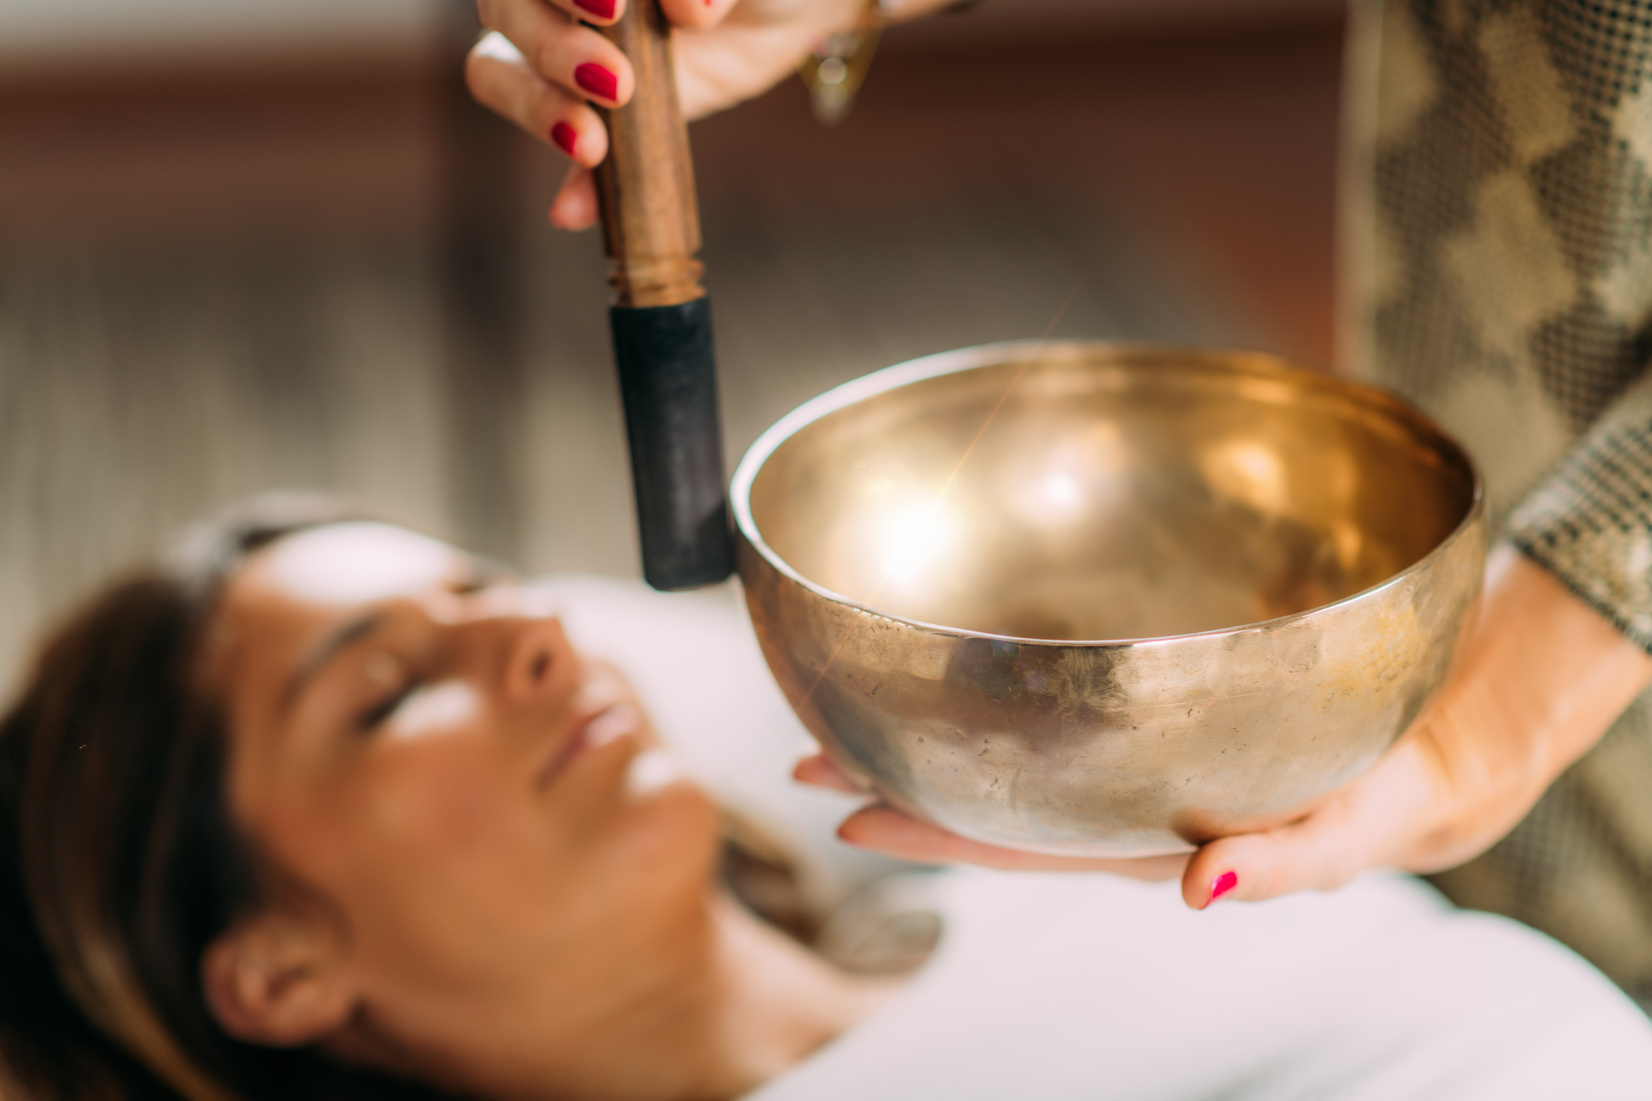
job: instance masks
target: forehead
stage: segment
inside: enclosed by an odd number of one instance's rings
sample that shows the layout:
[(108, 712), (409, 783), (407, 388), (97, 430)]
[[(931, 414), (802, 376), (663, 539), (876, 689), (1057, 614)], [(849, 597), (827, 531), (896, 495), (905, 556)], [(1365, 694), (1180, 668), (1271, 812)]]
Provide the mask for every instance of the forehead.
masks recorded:
[(390, 525), (362, 522), (332, 525), (291, 535), (253, 554), (228, 583), (219, 609), (215, 648), (217, 659), (237, 666), (254, 657), (282, 661), (359, 608), (402, 595), (425, 592), (466, 573), (468, 558), (444, 543)]
[(451, 578), (463, 566), (464, 556), (444, 543), (400, 528), (378, 523), (359, 522), (331, 525), (291, 535), (256, 553), (230, 584), (230, 597), (254, 591), (318, 606), (355, 606), (422, 589)]

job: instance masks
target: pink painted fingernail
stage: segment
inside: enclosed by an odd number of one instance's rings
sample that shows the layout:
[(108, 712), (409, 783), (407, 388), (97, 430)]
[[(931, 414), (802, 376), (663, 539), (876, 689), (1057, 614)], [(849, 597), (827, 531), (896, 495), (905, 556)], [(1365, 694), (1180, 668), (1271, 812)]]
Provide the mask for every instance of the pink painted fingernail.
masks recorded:
[(558, 122), (552, 127), (550, 135), (554, 143), (565, 153), (570, 157), (574, 157), (578, 136), (577, 132), (568, 122)]
[(575, 4), (582, 9), (600, 18), (608, 19), (613, 17), (616, 5), (615, 0), (574, 0)]
[(588, 63), (578, 65), (574, 71), (575, 82), (581, 89), (598, 97), (614, 101), (617, 95), (617, 75), (605, 67), (595, 63)]
[(1207, 906), (1220, 898), (1236, 887), (1238, 880), (1236, 872), (1227, 870), (1212, 880), (1210, 897)]

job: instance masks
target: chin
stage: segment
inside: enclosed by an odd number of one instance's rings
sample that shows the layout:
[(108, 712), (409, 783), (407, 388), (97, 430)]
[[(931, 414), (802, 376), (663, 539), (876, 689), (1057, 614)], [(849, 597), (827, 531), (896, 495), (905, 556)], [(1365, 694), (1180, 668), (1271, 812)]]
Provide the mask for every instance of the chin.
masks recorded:
[(640, 870), (673, 877), (686, 873), (698, 874), (709, 882), (714, 873), (719, 850), (721, 816), (717, 805), (701, 787), (679, 772), (668, 778), (660, 774), (648, 775), (649, 770), (662, 770), (656, 750), (640, 754), (634, 759), (626, 839), (627, 860)]

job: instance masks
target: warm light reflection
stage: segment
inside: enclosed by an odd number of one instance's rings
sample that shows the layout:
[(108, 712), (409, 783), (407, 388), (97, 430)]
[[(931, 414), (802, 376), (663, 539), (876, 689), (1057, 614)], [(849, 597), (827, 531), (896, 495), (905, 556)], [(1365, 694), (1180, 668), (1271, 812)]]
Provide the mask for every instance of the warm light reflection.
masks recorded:
[(1285, 511), (1289, 496), (1285, 470), (1276, 452), (1262, 445), (1247, 441), (1232, 441), (1214, 447), (1207, 452), (1201, 465), (1205, 475), (1213, 485), (1227, 495), (1242, 501), (1264, 512), (1277, 513)]
[(1032, 525), (1044, 527), (1068, 524), (1085, 509), (1091, 489), (1071, 468), (1071, 463), (1059, 463), (1051, 468), (1013, 479), (1010, 488), (1009, 502), (1022, 519)]
[(1365, 541), (1365, 534), (1358, 525), (1350, 521), (1345, 520), (1334, 523), (1331, 528), (1331, 536), (1336, 548), (1338, 563), (1344, 570), (1351, 570), (1358, 565)]
[(908, 588), (934, 571), (955, 546), (959, 527), (956, 517), (941, 502), (920, 500), (884, 513), (875, 530), (882, 581), (899, 587)]
[(1063, 515), (1072, 515), (1082, 506), (1084, 499), (1083, 491), (1077, 479), (1065, 471), (1053, 471), (1046, 475), (1040, 484), (1045, 504), (1054, 511)]
[(1021, 518), (1034, 525), (1067, 525), (1088, 508), (1104, 506), (1120, 483), (1119, 476), (1129, 462), (1116, 426), (1099, 423), (1081, 435), (1063, 440), (1036, 459), (1036, 464), (1014, 472), (1011, 478), (1011, 503)]

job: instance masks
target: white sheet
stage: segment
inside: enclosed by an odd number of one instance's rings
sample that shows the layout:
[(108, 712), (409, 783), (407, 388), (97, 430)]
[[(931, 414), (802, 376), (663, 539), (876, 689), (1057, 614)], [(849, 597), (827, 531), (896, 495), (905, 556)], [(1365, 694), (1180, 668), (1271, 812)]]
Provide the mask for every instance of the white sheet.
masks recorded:
[(1571, 952), (1512, 921), (1455, 910), (1425, 884), (1395, 875), (1373, 874), (1332, 895), (1299, 895), (1265, 904), (1219, 904), (1200, 914), (1184, 908), (1174, 885), (1144, 885), (1103, 876), (1000, 873), (972, 870), (940, 874), (935, 890), (947, 931), (939, 950), (900, 999), (790, 1072), (747, 1097), (747, 1101), (1102, 1101), (1241, 1101), (1447, 1101), (1576, 1098), (1606, 1101), (1652, 1098), (1652, 1024), (1616, 987)]

